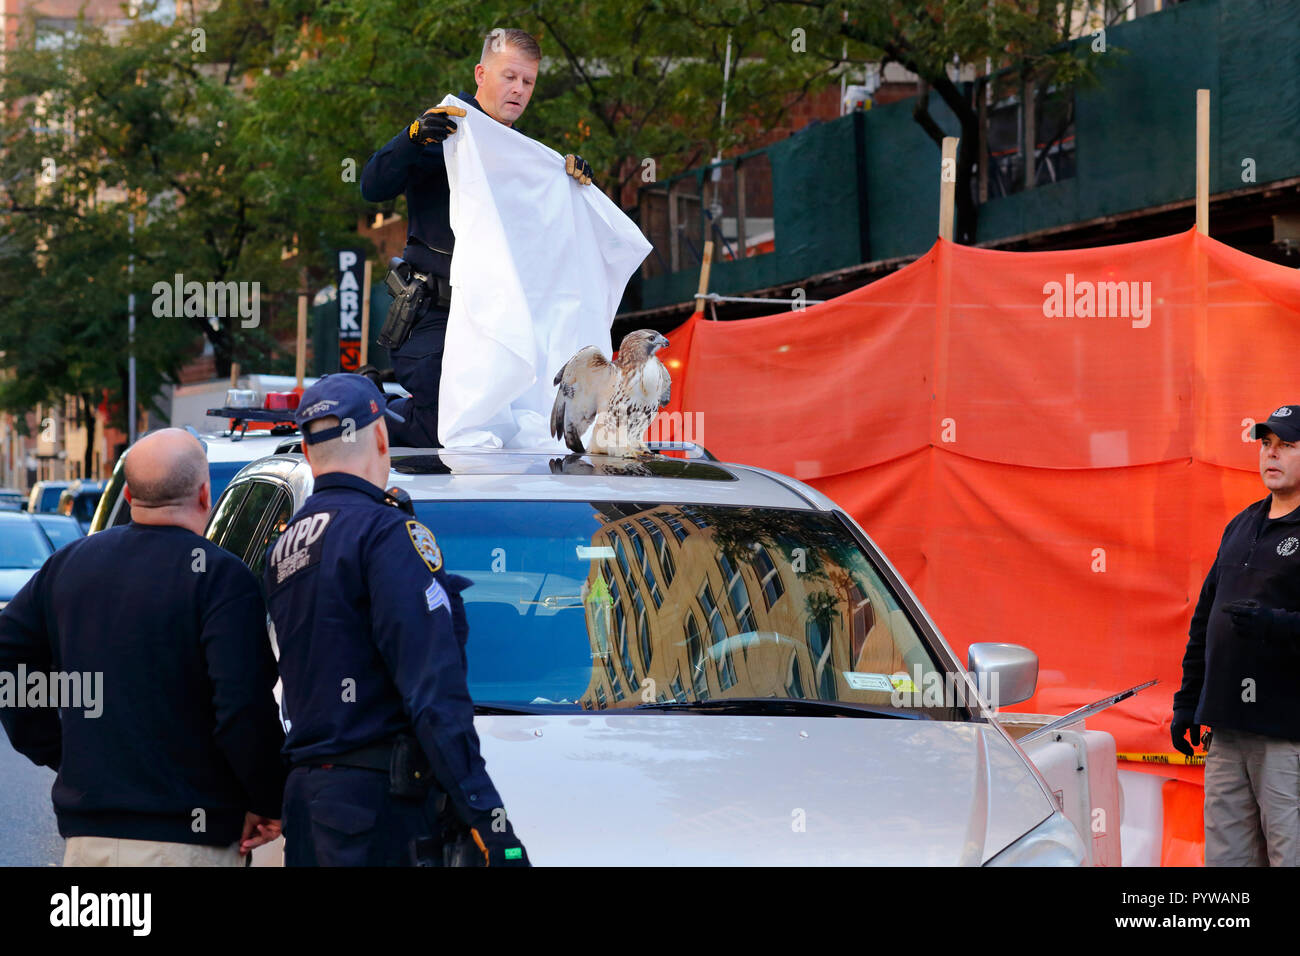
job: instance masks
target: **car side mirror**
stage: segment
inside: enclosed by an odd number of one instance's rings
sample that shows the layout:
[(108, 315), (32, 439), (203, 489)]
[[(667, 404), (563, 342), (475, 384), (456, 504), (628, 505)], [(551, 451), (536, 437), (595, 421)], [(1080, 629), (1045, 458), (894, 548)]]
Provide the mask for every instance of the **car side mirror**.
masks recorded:
[(992, 707), (997, 708), (1019, 703), (1031, 697), (1035, 690), (1038, 673), (1038, 659), (1035, 653), (1020, 645), (996, 642), (982, 642), (970, 645), (968, 650), (967, 669), (977, 676), (977, 685), (987, 693), (988, 701)]

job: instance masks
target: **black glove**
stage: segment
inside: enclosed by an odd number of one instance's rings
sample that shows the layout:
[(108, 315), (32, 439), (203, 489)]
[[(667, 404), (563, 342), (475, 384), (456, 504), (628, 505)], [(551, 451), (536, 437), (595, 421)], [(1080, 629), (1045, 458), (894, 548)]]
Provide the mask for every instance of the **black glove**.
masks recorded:
[[(1171, 740), (1175, 749), (1187, 756), (1194, 756), (1194, 747), (1201, 746), (1201, 736), (1200, 725), (1195, 722), (1194, 716), (1190, 715), (1185, 712), (1175, 712), (1171, 724)], [(1187, 743), (1186, 736), (1190, 730), (1191, 746)]]
[(523, 845), (514, 833), (512, 826), (506, 817), (503, 809), (499, 808), (494, 812), (482, 815), (470, 829), (470, 836), (483, 858), (481, 865), (489, 867), (527, 867), (531, 865)]
[(593, 177), (593, 171), (587, 162), (581, 157), (574, 154), (565, 155), (566, 173), (583, 185), (591, 184)]
[(408, 135), (411, 140), (422, 146), (441, 142), (458, 129), (457, 125), (450, 116), (466, 116), (465, 109), (453, 106), (439, 106), (427, 110), (408, 126)]

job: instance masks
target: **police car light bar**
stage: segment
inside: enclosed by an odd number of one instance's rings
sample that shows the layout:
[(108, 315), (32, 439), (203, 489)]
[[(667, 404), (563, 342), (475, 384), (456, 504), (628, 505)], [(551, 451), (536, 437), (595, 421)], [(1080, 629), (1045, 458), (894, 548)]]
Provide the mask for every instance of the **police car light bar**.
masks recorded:
[(297, 428), (293, 414), (298, 405), (300, 397), (296, 392), (268, 392), (264, 401), (259, 402), (257, 391), (249, 389), (229, 389), (227, 393), (225, 406), (207, 409), (206, 415), (230, 419), (230, 433), (233, 441), (241, 440), (251, 423), (257, 423), (254, 428), (269, 429), (271, 436), (296, 434)]

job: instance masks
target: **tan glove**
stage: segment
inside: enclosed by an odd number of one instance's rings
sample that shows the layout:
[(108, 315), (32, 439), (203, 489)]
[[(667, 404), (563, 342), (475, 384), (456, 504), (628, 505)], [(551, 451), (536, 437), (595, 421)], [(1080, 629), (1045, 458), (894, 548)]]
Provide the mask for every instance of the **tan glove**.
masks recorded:
[(592, 181), (592, 170), (588, 163), (581, 157), (574, 154), (565, 155), (566, 173), (583, 185), (589, 185)]

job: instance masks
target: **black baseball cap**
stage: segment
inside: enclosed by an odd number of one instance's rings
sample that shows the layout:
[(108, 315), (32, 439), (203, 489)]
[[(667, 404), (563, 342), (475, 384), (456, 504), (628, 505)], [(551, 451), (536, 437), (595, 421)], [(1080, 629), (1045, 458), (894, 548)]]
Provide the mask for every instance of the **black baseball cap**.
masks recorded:
[(1254, 425), (1252, 431), (1252, 437), (1259, 440), (1270, 433), (1276, 434), (1282, 441), (1293, 442), (1300, 441), (1300, 405), (1286, 405), (1276, 408), (1264, 423)]
[[(398, 422), (405, 422), (404, 418), (388, 408), (385, 396), (369, 378), (356, 373), (338, 373), (324, 376), (304, 391), (294, 418), (307, 444), (316, 444), (338, 437), (350, 426), (354, 431), (364, 428), (384, 414)], [(329, 416), (340, 418), (340, 425), (309, 433), (304, 426), (308, 423)]]

